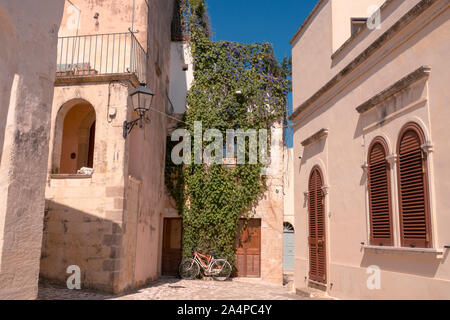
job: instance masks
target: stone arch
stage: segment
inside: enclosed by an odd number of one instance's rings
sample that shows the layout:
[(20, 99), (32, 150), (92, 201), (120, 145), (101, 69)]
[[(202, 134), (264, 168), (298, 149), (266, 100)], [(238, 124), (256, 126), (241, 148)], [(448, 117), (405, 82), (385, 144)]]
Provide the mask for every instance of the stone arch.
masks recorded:
[[(311, 171), (315, 168), (317, 168), (320, 170), (323, 181), (323, 183), (325, 187), (329, 187), (329, 181), (328, 177), (327, 168), (324, 162), (321, 158), (319, 158), (317, 157), (312, 159), (308, 162), (310, 162), (307, 168), (308, 172), (313, 172)], [(309, 174), (308, 177), (309, 179)]]
[(5, 131), (7, 122), (10, 98), (13, 93), (13, 83), (18, 80), (15, 76), (17, 72), (18, 64), (18, 57), (16, 29), (8, 12), (0, 4), (0, 65), (4, 67), (0, 75), (0, 161), (1, 161), (4, 142)]
[(66, 102), (59, 110), (55, 122), (55, 130), (54, 145), (52, 157), (52, 173), (69, 174), (76, 174), (79, 169), (83, 167), (93, 167), (94, 150), (95, 140), (96, 113), (92, 104), (85, 100), (76, 98)]
[(429, 131), (427, 126), (424, 121), (420, 118), (416, 116), (412, 116), (404, 119), (403, 124), (398, 131), (396, 136), (397, 144), (396, 148), (398, 148), (398, 138), (402, 133), (405, 129), (407, 127), (415, 126), (420, 132), (421, 135), (423, 139), (423, 143), (431, 142), (432, 140), (431, 136), (431, 132)]

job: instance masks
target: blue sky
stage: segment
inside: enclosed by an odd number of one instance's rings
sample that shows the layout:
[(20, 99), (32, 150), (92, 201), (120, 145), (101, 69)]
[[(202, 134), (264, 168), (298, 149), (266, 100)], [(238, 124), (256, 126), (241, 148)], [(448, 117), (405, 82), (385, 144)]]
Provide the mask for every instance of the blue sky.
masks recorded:
[(291, 47), (289, 42), (297, 30), (316, 4), (318, 0), (207, 0), (208, 10), (211, 20), (213, 35), (213, 40), (228, 40), (246, 43), (263, 42), (271, 42), (274, 46), (275, 52), (278, 59), (282, 60), (283, 57), (291, 55)]

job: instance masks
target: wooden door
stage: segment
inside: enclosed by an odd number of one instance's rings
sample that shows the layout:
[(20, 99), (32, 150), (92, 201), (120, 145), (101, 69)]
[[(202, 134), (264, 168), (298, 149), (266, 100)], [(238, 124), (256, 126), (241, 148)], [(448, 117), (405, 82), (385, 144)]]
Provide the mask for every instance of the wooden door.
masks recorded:
[(164, 221), (163, 237), (162, 260), (162, 274), (164, 275), (173, 276), (178, 275), (178, 270), (182, 257), (182, 219), (178, 218), (165, 218)]
[(294, 229), (291, 224), (286, 222), (285, 224), (284, 222), (283, 256), (283, 270), (286, 271), (294, 271), (294, 260), (295, 238)]
[(308, 196), (309, 214), (309, 253), (310, 267), (309, 278), (312, 280), (323, 283), (327, 282), (326, 273), (326, 245), (325, 222), (325, 202), (323, 190), (323, 177), (320, 169), (316, 167), (312, 170), (309, 182), (309, 192)]
[(236, 260), (237, 276), (241, 277), (258, 278), (261, 276), (260, 268), (261, 264), (261, 219), (252, 219), (248, 221), (247, 228), (243, 229), (246, 221), (241, 219), (235, 244), (236, 252)]
[(95, 120), (90, 129), (89, 144), (88, 158), (87, 165), (88, 168), (93, 168), (94, 152), (95, 140), (95, 136), (96, 122)]

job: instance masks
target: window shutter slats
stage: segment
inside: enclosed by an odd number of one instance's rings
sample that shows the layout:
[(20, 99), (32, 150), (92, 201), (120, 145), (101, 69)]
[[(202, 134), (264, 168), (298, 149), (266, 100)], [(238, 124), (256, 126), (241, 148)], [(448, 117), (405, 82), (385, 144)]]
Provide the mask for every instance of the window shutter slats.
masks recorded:
[(431, 247), (431, 242), (429, 220), (428, 200), (426, 166), (426, 160), (421, 147), (423, 143), (423, 136), (420, 129), (415, 125), (410, 125), (403, 130), (400, 139), (398, 153), (399, 153), (398, 166), (400, 222), (402, 246), (423, 247)]
[(370, 241), (372, 245), (384, 245), (388, 246), (393, 245), (393, 243), (391, 209), (389, 168), (386, 159), (387, 152), (384, 142), (378, 138), (372, 144), (371, 148), (369, 149), (368, 174), (369, 197), (370, 217)]
[(314, 168), (311, 174), (309, 182), (309, 194), (308, 198), (309, 208), (309, 237), (310, 269), (309, 276), (311, 280), (326, 283), (326, 258), (325, 235), (325, 220), (324, 199), (323, 190), (322, 192), (323, 183), (322, 176), (318, 168)]

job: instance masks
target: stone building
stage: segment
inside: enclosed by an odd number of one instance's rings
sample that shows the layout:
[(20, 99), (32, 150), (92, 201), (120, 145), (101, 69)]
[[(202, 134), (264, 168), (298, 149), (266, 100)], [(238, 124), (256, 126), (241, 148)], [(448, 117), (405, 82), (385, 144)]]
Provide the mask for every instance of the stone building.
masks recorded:
[(56, 66), (57, 34), (63, 11), (64, 0), (44, 0), (40, 1), (28, 0), (19, 1), (7, 0), (0, 0), (0, 299), (32, 299), (37, 296), (37, 292), (44, 210), (44, 196), (48, 150), (48, 139), (50, 132), (50, 117)]
[[(65, 272), (70, 265), (81, 268), (81, 287), (116, 293), (143, 285), (158, 278), (160, 222), (164, 207), (164, 175), (167, 116), (172, 106), (169, 97), (170, 81), (171, 29), (174, 1), (160, 0), (113, 0), (103, 1), (73, 0), (67, 2), (58, 40), (57, 69), (52, 110), (45, 213), (45, 224), (40, 273), (42, 280), (64, 283), (69, 275)], [(123, 123), (137, 118), (131, 106), (129, 95), (141, 83), (145, 83), (155, 94), (143, 128), (136, 126), (125, 139)]]
[[(272, 131), (272, 143), (270, 147), (271, 161), (266, 170), (267, 185), (268, 189), (259, 201), (256, 207), (252, 209), (251, 218), (246, 229), (241, 235), (242, 223), (240, 226), (235, 241), (237, 277), (254, 279), (279, 285), (283, 283), (283, 241), (284, 197), (283, 162), (284, 158), (283, 131), (281, 123), (277, 123)], [(179, 216), (175, 201), (166, 192), (165, 207), (160, 229), (164, 231), (161, 235), (161, 255), (162, 259), (161, 274), (171, 276), (178, 274), (178, 267), (182, 257), (182, 218)], [(236, 164), (236, 158), (224, 158), (224, 166), (232, 166)]]
[[(277, 123), (272, 133), (273, 141), (277, 141), (271, 146), (272, 161), (267, 169), (267, 180), (268, 190), (261, 199), (257, 207), (253, 209), (253, 218), (241, 237), (237, 235), (235, 245), (238, 277), (251, 278), (282, 285), (283, 279), (283, 232), (284, 192), (283, 169), (284, 160), (283, 137), (283, 131), (281, 123)], [(193, 63), (186, 37), (175, 27), (172, 34), (170, 93), (170, 98), (174, 106), (174, 113), (170, 120), (168, 134), (176, 127), (176, 119), (181, 119), (186, 109), (186, 92), (190, 89), (193, 79)], [(163, 275), (177, 275), (182, 256), (182, 220), (177, 211), (175, 202), (166, 191), (165, 200), (165, 207), (160, 226), (160, 241), (161, 245), (159, 255), (161, 259), (159, 272)], [(233, 165), (237, 159), (224, 159), (224, 165)], [(187, 67), (186, 71), (180, 70)]]
[[(171, 209), (164, 185), (164, 171), (167, 136), (185, 112), (187, 91), (193, 79), (193, 67), (188, 44), (180, 33), (177, 0), (113, 0), (103, 1), (77, 0), (35, 2), (26, 0), (19, 3), (0, 0), (0, 65), (7, 68), (1, 75), (0, 100), (2, 104), (0, 122), (1, 192), (0, 229), (0, 298), (36, 298), (38, 279), (65, 285), (74, 265), (81, 271), (81, 288), (116, 293), (143, 286), (167, 272), (167, 261), (177, 267), (181, 254), (181, 225), (177, 212)], [(269, 189), (254, 212), (254, 216), (242, 247), (238, 247), (239, 276), (252, 277), (276, 283), (282, 283), (283, 209), (283, 148), (280, 129), (275, 132), (280, 143), (272, 147), (273, 158), (268, 179)], [(124, 124), (138, 118), (131, 105), (130, 93), (143, 83), (155, 94), (142, 128), (138, 126), (124, 135)]]
[(312, 286), (338, 298), (359, 299), (450, 299), (450, 263), (448, 257), (450, 213), (449, 188), (450, 141), (448, 132), (450, 95), (449, 91), (450, 13), (448, 0), (377, 0), (320, 0), (292, 40), (293, 64), (294, 112), (290, 118), (294, 123), (294, 155), (296, 250), (295, 255), (295, 286), (299, 291)]

